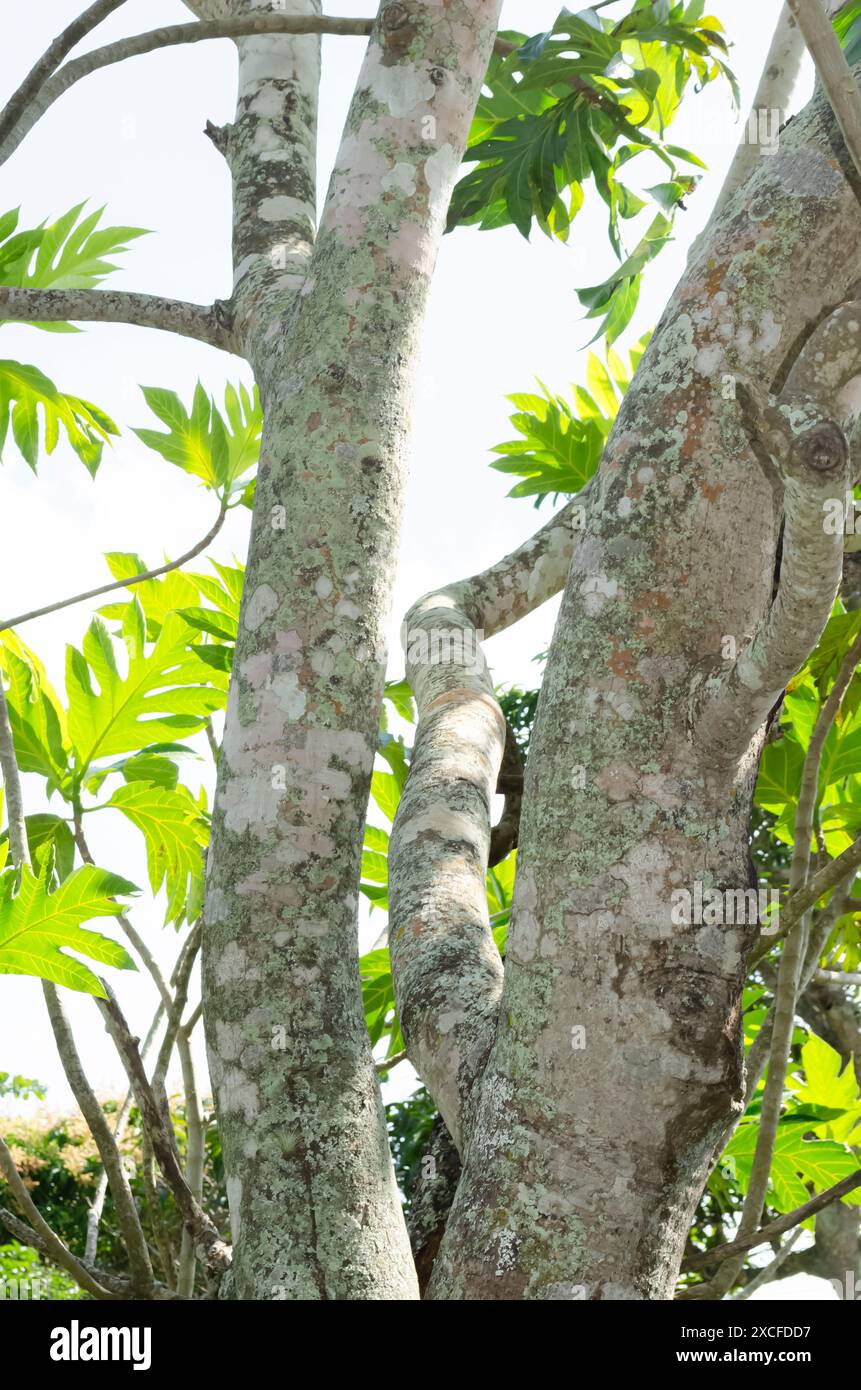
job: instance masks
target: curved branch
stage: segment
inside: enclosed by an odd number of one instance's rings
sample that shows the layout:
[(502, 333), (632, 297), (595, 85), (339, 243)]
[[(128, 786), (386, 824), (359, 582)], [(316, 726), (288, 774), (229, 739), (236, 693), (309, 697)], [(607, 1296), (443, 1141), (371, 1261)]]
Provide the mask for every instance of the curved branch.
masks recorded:
[(123, 4), (126, 0), (96, 0), (54, 39), (7, 102), (0, 115), (0, 144), (14, 128), (17, 122), (62, 61), (73, 48), (105, 19)]
[(159, 1104), (145, 1072), (138, 1047), (110, 986), (102, 980), (107, 997), (96, 1001), (119, 1051), (156, 1158), (181, 1214), (185, 1226), (194, 1240), (211, 1276), (218, 1280), (230, 1266), (231, 1253), (211, 1219), (198, 1203), (181, 1170), (177, 1154), (175, 1137), (167, 1131)]
[(227, 351), (237, 351), (232, 332), (231, 311), (226, 303), (218, 301), (211, 307), (135, 292), (100, 289), (46, 289), (0, 286), (0, 321), (25, 322), (58, 322), (68, 321), (117, 323), (158, 329), (194, 339)]
[[(31, 83), (32, 73), (26, 81), (28, 88), (25, 101), (18, 98), (25, 84), (14, 97), (14, 118), (0, 124), (0, 163), (5, 162), (54, 102), (81, 79), (106, 66), (167, 47), (219, 39), (236, 39), (261, 35), (321, 35), (367, 37), (372, 31), (373, 19), (312, 15), (292, 15), (281, 13), (220, 18), (164, 27), (118, 40), (82, 55), (55, 71), (56, 62), (46, 71), (42, 67), (52, 49), (40, 61), (38, 82)], [(506, 54), (515, 47), (503, 40), (496, 40), (495, 51)], [(115, 8), (123, 0), (113, 0), (109, 8)], [(67, 48), (57, 58), (57, 63), (68, 52)], [(102, 0), (103, 6), (111, 0)]]
[(506, 745), (507, 724), (496, 700), (480, 642), (534, 609), (563, 586), (586, 510), (577, 498), (526, 543), (487, 571), (422, 598), (409, 612), (403, 631), (408, 676), (418, 704), (418, 727), (410, 771), (394, 823), (390, 847), (390, 948), (396, 1001), (409, 1056), (435, 1100), (456, 1147), (462, 1152), (468, 1133), (471, 1108), (493, 1039), (504, 973), (490, 926), (485, 883), (491, 843), (490, 813)]
[(54, 1038), (66, 1078), (95, 1143), (107, 1175), (130, 1267), (132, 1283), (139, 1297), (150, 1297), (154, 1279), (145, 1238), (116, 1139), (85, 1073), (64, 1006), (56, 986), (43, 979), (42, 987)]
[(772, 462), (783, 479), (785, 524), (777, 595), (757, 634), (729, 668), (694, 687), (691, 722), (695, 741), (709, 759), (730, 760), (747, 746), (821, 636), (843, 577), (843, 528), (829, 523), (829, 508), (842, 510), (851, 481), (849, 437), (854, 423), (854, 406), (842, 393), (861, 371), (861, 301), (845, 303), (819, 326), (805, 344), (778, 399), (755, 416), (755, 403), (747, 392), (739, 393), (754, 453)]
[(8, 620), (0, 622), (0, 632), (15, 628), (23, 623), (76, 604), (120, 589), (129, 588), (145, 581), (157, 578), (180, 567), (204, 551), (220, 531), (226, 515), (227, 507), (225, 502), (222, 506), (216, 521), (202, 540), (191, 549), (174, 561), (127, 578), (121, 579), (40, 608), (26, 612)]
[(302, 35), (325, 34), (347, 36), (366, 36), (371, 33), (372, 20), (313, 15), (294, 15), (280, 13), (215, 19), (163, 27), (120, 39), (84, 54), (64, 65), (47, 80), (42, 80), (25, 105), (20, 107), (16, 121), (0, 138), (0, 163), (5, 161), (54, 102), (81, 79), (106, 66), (168, 47), (218, 39), (234, 39), (259, 35)]

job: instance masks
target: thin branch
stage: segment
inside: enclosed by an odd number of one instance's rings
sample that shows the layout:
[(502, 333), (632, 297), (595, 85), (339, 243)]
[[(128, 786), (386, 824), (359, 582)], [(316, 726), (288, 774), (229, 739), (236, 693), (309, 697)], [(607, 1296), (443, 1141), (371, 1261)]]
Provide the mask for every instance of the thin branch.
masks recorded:
[(792, 1233), (776, 1253), (773, 1259), (762, 1269), (757, 1274), (738, 1296), (738, 1301), (746, 1301), (761, 1288), (773, 1281), (778, 1271), (784, 1264), (802, 1234), (802, 1229), (799, 1225)]
[(184, 1223), (188, 1228), (211, 1275), (219, 1279), (230, 1266), (230, 1253), (213, 1222), (195, 1198), (180, 1168), (173, 1138), (166, 1132), (160, 1108), (145, 1073), (136, 1041), (109, 986), (103, 981), (108, 998), (96, 1000), (119, 1049), (156, 1157), (167, 1184), (173, 1194)]
[(54, 39), (7, 102), (0, 115), (0, 144), (13, 129), (18, 120), (62, 61), (74, 47), (126, 0), (96, 0)]
[(182, 1032), (190, 1037), (202, 1016), (202, 1001), (200, 1001), (190, 1015), (188, 1019), (182, 1026)]
[[(173, 1006), (173, 996), (153, 955), (146, 942), (134, 926), (125, 911), (120, 909), (119, 904), (116, 918), (124, 933), (153, 980), (160, 996), (165, 1011), (169, 1012)], [(76, 804), (74, 808), (73, 830), (75, 842), (84, 864), (94, 865), (95, 861), (91, 853), (84, 833), (80, 806)]]
[[(130, 1265), (133, 1286), (142, 1294), (149, 1294), (153, 1284), (153, 1275), (142, 1230), (118, 1147), (101, 1107), (88, 1082), (56, 986), (42, 979), (42, 986), (57, 1047), (66, 1077), (98, 1149), (109, 1180)], [(8, 708), (0, 679), (0, 759), (9, 810), (10, 848), (15, 866), (19, 868), (30, 863), (19, 771), (8, 715)]]
[(21, 783), (6, 697), (2, 679), (0, 674), (0, 771), (2, 771), (8, 820), (10, 853), (12, 862), (19, 870), (22, 865), (30, 866), (30, 860)]
[(284, 34), (326, 34), (348, 36), (367, 36), (371, 31), (373, 20), (279, 13), (210, 20), (168, 26), (120, 39), (84, 54), (66, 64), (45, 81), (20, 110), (16, 122), (0, 140), (0, 163), (6, 160), (55, 101), (81, 79), (106, 66), (168, 47), (210, 40)]
[(18, 1223), (7, 1212), (0, 1210), (0, 1219), (14, 1235), (25, 1243), (40, 1241), (39, 1248), (70, 1274), (83, 1289), (99, 1299), (111, 1299), (115, 1295), (102, 1285), (86, 1267), (77, 1259), (44, 1219), (32, 1199), (18, 1171), (8, 1147), (0, 1135), (0, 1169), (18, 1203), (33, 1229), (34, 1234), (16, 1229)]
[[(836, 921), (847, 911), (847, 897), (856, 873), (852, 870), (837, 888), (828, 904), (818, 915), (808, 940), (805, 961), (799, 984), (798, 992), (799, 998), (808, 987), (816, 972), (820, 958)], [(746, 1078), (745, 1111), (752, 1100), (766, 1066), (771, 1043), (774, 1018), (774, 1005), (772, 1004), (749, 1051), (746, 1061)], [(735, 1120), (723, 1141), (722, 1148), (728, 1142), (737, 1125)]]
[(840, 881), (851, 874), (853, 879), (861, 863), (861, 836), (848, 849), (827, 864), (811, 877), (808, 883), (787, 898), (786, 904), (781, 906), (781, 923), (789, 927), (794, 925), (818, 899), (837, 886)]
[(861, 972), (844, 971), (838, 971), (827, 969), (819, 969), (816, 975), (816, 980), (824, 983), (846, 987), (861, 987)]
[(687, 1258), (682, 1262), (681, 1273), (696, 1271), (715, 1263), (720, 1264), (735, 1256), (746, 1253), (761, 1244), (772, 1241), (795, 1227), (861, 1186), (861, 1167), (838, 1183), (818, 1194), (799, 1207), (775, 1220), (752, 1234)]
[(758, 128), (761, 113), (779, 113), (774, 135), (787, 118), (789, 99), (800, 70), (806, 47), (798, 26), (785, 3), (779, 15), (769, 50), (766, 56), (748, 120), (707, 225), (692, 243), (688, 256), (688, 264), (693, 263), (706, 243), (712, 229), (738, 191), (763, 160), (763, 147), (759, 140), (748, 138), (751, 122)]
[(23, 623), (120, 589), (130, 588), (138, 584), (161, 576), (179, 568), (206, 550), (221, 530), (227, 511), (227, 503), (225, 498), (215, 522), (202, 540), (174, 561), (144, 572), (100, 586), (96, 588), (19, 615), (0, 623), (0, 632), (17, 627)]
[(145, 1239), (120, 1152), (103, 1110), (87, 1079), (61, 999), (55, 986), (43, 979), (42, 987), (56, 1044), (66, 1078), (97, 1147), (108, 1178), (129, 1262), (132, 1282), (140, 1297), (149, 1297), (154, 1280)]
[(407, 1052), (404, 1050), (380, 1061), (375, 1064), (378, 1076), (383, 1077), (387, 1076), (388, 1072), (405, 1060), (407, 1060)]
[[(103, 1167), (88, 1213), (84, 1260), (85, 1264), (93, 1264), (96, 1256), (99, 1230), (108, 1188), (107, 1172)], [(134, 1099), (133, 1092), (129, 1089), (118, 1114), (113, 1129), (114, 1140), (118, 1147), (125, 1132)], [(163, 1003), (159, 1003), (141, 1049), (141, 1057), (145, 1060), (152, 1046), (162, 1017), (165, 1011)]]
[(797, 21), (843, 135), (848, 152), (857, 171), (861, 175), (861, 94), (832, 24), (820, 0), (786, 0)]
[(154, 328), (191, 338), (230, 352), (238, 351), (232, 332), (232, 318), (229, 305), (221, 300), (207, 306), (136, 292), (102, 289), (62, 289), (0, 286), (0, 322), (19, 322), (28, 323), (73, 321), (129, 324), (133, 326)]
[[(739, 1227), (739, 1239), (744, 1238), (758, 1226), (765, 1205), (785, 1087), (786, 1071), (790, 1055), (798, 1000), (807, 951), (808, 917), (804, 912), (794, 920), (787, 933), (780, 960), (773, 1010), (767, 1075), (751, 1173)], [(794, 824), (794, 851), (790, 874), (790, 897), (807, 884), (810, 869), (811, 847), (823, 750), (861, 657), (861, 638), (861, 634), (846, 653), (831, 690), (819, 714), (807, 748)], [(727, 1263), (716, 1280), (716, 1293), (726, 1293), (737, 1276), (743, 1260)]]
[[(17, 104), (15, 121), (0, 132), (0, 164), (8, 159), (24, 138), (55, 101), (81, 79), (106, 66), (168, 47), (218, 39), (236, 39), (258, 35), (315, 35), (367, 37), (371, 33), (374, 21), (370, 18), (278, 14), (223, 18), (165, 27), (120, 39), (84, 54), (55, 71), (46, 81), (43, 76), (24, 104)], [(497, 38), (494, 49), (505, 57), (517, 46)]]

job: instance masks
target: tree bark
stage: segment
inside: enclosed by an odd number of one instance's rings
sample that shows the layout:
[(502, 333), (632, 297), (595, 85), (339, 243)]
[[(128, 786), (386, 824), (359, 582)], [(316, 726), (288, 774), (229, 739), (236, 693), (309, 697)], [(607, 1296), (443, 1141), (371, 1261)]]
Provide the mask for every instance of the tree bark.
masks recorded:
[[(385, 638), (405, 479), (405, 447), (418, 334), (447, 206), (496, 31), (498, 0), (455, 0), (443, 9), (416, 3), (381, 6), (354, 97), (313, 253), (312, 159), (292, 169), (275, 124), (282, 109), (274, 45), (300, 71), (295, 103), (310, 138), (317, 43), (309, 39), (243, 40), (238, 119), (227, 140), (237, 199), (237, 313), (261, 391), (265, 420), (245, 588), (217, 789), (208, 873), (204, 957), (204, 1017), (226, 1167), (234, 1239), (233, 1292), (241, 1298), (367, 1299), (416, 1297), (416, 1276), (393, 1176), (379, 1091), (362, 1012), (357, 958), (357, 904), (362, 832), (376, 742), (385, 666)], [(271, 150), (261, 178), (256, 155)]]
[[(827, 420), (792, 442), (793, 463), (783, 477), (764, 440), (770, 390), (777, 402), (804, 342), (837, 305), (852, 298), (858, 275), (856, 178), (830, 109), (820, 96), (783, 134), (780, 148), (730, 201), (661, 320), (605, 450), (584, 537), (576, 548), (548, 664), (528, 761), (517, 880), (500, 1015), (457, 1196), (430, 1287), (434, 1299), (669, 1299), (715, 1143), (741, 1102), (743, 1079), (739, 1010), (754, 922), (672, 921), (675, 890), (736, 892), (751, 887), (746, 829), (767, 711), (807, 651), (794, 648), (771, 605), (783, 504), (794, 527), (793, 554), (782, 562), (780, 605), (786, 614), (805, 610), (805, 641), (816, 641), (839, 583), (839, 554), (820, 554), (822, 501), (844, 486), (835, 425), (833, 468), (818, 469), (820, 445), (831, 458)], [(735, 692), (729, 731), (716, 724), (702, 693), (727, 686)]]

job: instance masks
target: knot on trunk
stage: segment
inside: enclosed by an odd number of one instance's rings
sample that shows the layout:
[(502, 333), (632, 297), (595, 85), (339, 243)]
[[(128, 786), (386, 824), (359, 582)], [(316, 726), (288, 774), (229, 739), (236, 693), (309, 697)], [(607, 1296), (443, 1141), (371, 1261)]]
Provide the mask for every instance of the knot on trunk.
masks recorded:
[(845, 472), (848, 461), (848, 443), (844, 432), (834, 420), (822, 420), (794, 439), (791, 448), (792, 462), (801, 469), (810, 470), (819, 475), (839, 475)]

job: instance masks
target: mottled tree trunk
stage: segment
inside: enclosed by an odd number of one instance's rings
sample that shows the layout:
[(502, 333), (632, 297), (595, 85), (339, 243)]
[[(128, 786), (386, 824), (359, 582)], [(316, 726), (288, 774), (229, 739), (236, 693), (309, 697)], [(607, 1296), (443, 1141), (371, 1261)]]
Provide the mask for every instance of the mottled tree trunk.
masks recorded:
[[(407, 1298), (417, 1296), (416, 1276), (394, 1180), (380, 1096), (362, 1011), (357, 955), (357, 903), (363, 824), (375, 751), (386, 657), (385, 642), (405, 480), (404, 452), (419, 331), (445, 214), (496, 29), (498, 0), (455, 0), (447, 5), (383, 5), (367, 51), (313, 251), (313, 140), (317, 44), (311, 39), (243, 42), (238, 117), (228, 143), (238, 209), (239, 326), (261, 390), (265, 421), (251, 541), (217, 792), (208, 874), (204, 974), (206, 1032), (224, 1149), (235, 1247), (233, 1293), (244, 1298)], [(280, 140), (285, 98), (304, 127)]]
[[(751, 882), (746, 836), (751, 799), (767, 714), (823, 627), (838, 584), (841, 539), (823, 536), (822, 502), (845, 485), (845, 452), (796, 447), (782, 481), (756, 433), (765, 432), (768, 391), (780, 394), (802, 343), (832, 308), (849, 298), (859, 273), (855, 181), (829, 109), (820, 99), (785, 131), (780, 148), (728, 206), (665, 311), (605, 450), (583, 538), (576, 549), (551, 650), (527, 770), (519, 865), (500, 1014), (460, 1185), (431, 1286), (432, 1297), (495, 1299), (670, 1299), (687, 1231), (719, 1138), (743, 1097), (740, 1006), (748, 949), (757, 926), (672, 921), (675, 890), (746, 890)], [(780, 597), (772, 604), (777, 546), (785, 502), (786, 523)]]

